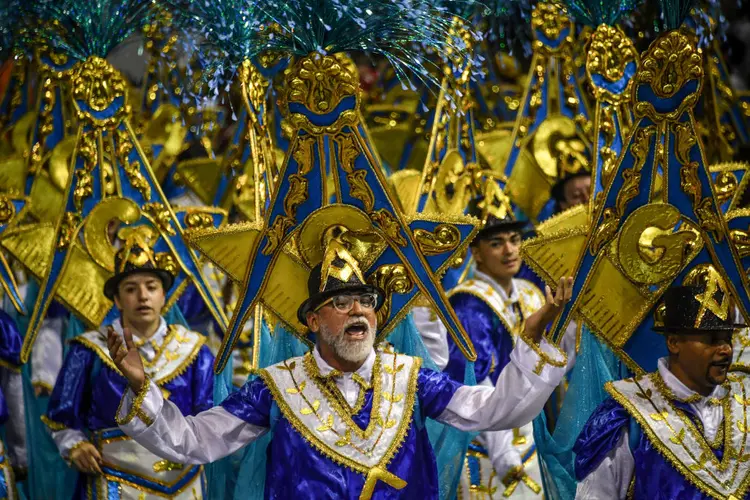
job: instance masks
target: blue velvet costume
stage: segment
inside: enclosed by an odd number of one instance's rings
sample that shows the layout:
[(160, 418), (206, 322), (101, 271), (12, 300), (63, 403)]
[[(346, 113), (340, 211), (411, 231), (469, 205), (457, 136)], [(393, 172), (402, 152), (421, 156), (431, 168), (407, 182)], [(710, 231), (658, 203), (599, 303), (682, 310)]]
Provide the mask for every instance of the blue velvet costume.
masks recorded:
[[(119, 403), (127, 387), (126, 379), (105, 363), (94, 350), (74, 339), (65, 360), (50, 400), (46, 417), (52, 423), (52, 431), (64, 428), (79, 430), (91, 436), (92, 431), (100, 431), (106, 429), (118, 429), (115, 417)], [(186, 415), (195, 415), (213, 406), (213, 356), (207, 346), (202, 345), (196, 357), (183, 372), (161, 386), (163, 390), (168, 393), (168, 398)], [(79, 475), (75, 498), (86, 498), (84, 475)]]
[[(11, 317), (0, 309), (0, 368), (14, 370), (18, 370), (20, 366), (20, 356), (22, 340), (17, 328)], [(0, 498), (7, 498), (8, 492), (13, 486), (9, 484), (5, 471), (9, 469), (10, 465), (7, 450), (3, 444), (0, 448)], [(5, 425), (9, 418), (8, 403), (2, 390), (0, 388), (0, 425)]]
[[(247, 383), (241, 390), (230, 395), (221, 405), (224, 409), (248, 423), (271, 428), (273, 433), (267, 453), (268, 460), (265, 487), (265, 498), (277, 499), (298, 498), (358, 498), (363, 488), (365, 476), (336, 463), (312, 447), (279, 412), (278, 408), (265, 382), (259, 378)], [(415, 403), (415, 412), (404, 441), (388, 467), (389, 471), (407, 482), (407, 486), (399, 491), (383, 483), (377, 483), (372, 499), (403, 498), (438, 499), (438, 472), (434, 455), (425, 426), (425, 418), (437, 418), (444, 410), (460, 385), (444, 374), (423, 368), (419, 370)], [(354, 422), (363, 429), (369, 424), (373, 401), (373, 389), (366, 391), (364, 407), (352, 418)], [(274, 465), (281, 462), (283, 466)]]
[[(629, 431), (631, 451), (635, 465), (630, 497), (638, 499), (645, 498), (656, 500), (700, 500), (713, 498), (702, 492), (685, 478), (652, 444), (639, 425), (628, 413), (625, 409), (612, 398), (607, 398), (596, 410), (589, 419), (577, 440), (573, 450), (576, 454), (575, 467), (576, 478), (579, 482), (596, 469), (609, 452), (615, 448), (624, 429)], [(674, 405), (691, 419), (700, 430), (700, 419), (694, 414), (689, 405), (678, 401), (673, 401)], [(720, 441), (719, 447), (714, 449), (714, 453), (719, 460), (723, 458), (723, 441)], [(744, 497), (750, 499), (750, 493)]]
[[(489, 377), (494, 385), (500, 373), (510, 360), (510, 354), (514, 347), (514, 341), (504, 324), (485, 301), (475, 296), (466, 294), (456, 294), (451, 297), (450, 301), (460, 322), (471, 339), (477, 354), (477, 358), (474, 364), (476, 379), (479, 383)], [(455, 381), (463, 381), (465, 371), (466, 359), (450, 336), (448, 338), (450, 358), (445, 370)]]

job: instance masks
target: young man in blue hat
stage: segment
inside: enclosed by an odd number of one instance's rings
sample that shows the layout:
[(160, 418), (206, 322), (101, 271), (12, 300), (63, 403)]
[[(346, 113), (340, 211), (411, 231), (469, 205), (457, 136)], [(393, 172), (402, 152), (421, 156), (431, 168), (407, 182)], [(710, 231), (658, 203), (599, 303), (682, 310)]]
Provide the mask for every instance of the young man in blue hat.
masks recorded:
[(182, 414), (194, 415), (213, 406), (213, 356), (204, 344), (204, 336), (178, 325), (168, 325), (161, 315), (166, 295), (174, 281), (172, 274), (158, 265), (148, 228), (143, 226), (120, 230), (125, 243), (115, 256), (115, 275), (106, 282), (104, 291), (120, 312), (120, 318), (99, 330), (87, 332), (73, 339), (51, 397), (45, 421), (62, 456), (81, 473), (76, 492), (76, 498), (98, 498), (105, 492), (116, 490), (119, 498), (137, 500), (155, 498), (187, 499), (204, 498), (204, 481), (202, 468), (164, 460), (131, 439), (118, 429), (115, 418), (121, 398), (129, 385), (108, 353), (107, 335), (130, 338), (133, 356), (137, 357), (162, 396), (172, 402), (174, 409)]
[(298, 309), (298, 318), (315, 335), (316, 346), (307, 354), (261, 370), (259, 376), (216, 407), (195, 417), (185, 417), (164, 399), (146, 375), (131, 337), (110, 336), (109, 345), (112, 358), (131, 383), (119, 413), (121, 428), (140, 443), (169, 460), (190, 463), (207, 463), (228, 455), (272, 430), (273, 436), (267, 454), (265, 498), (438, 498), (438, 480), (435, 457), (423, 423), (428, 417), (463, 430), (506, 429), (520, 426), (535, 416), (564, 374), (565, 356), (542, 339), (542, 331), (570, 298), (569, 283), (563, 283), (554, 299), (550, 293), (539, 312), (529, 317), (522, 338), (495, 386), (463, 386), (444, 374), (420, 368), (420, 359), (395, 353), (386, 346), (376, 346), (377, 312), (386, 298), (382, 290), (367, 284), (357, 262), (341, 242), (323, 251), (325, 264), (313, 268), (308, 281), (309, 296)]
[(606, 384), (605, 388), (611, 397), (603, 402), (589, 419), (574, 447), (578, 483), (577, 498), (586, 499), (661, 498), (667, 499), (747, 498), (750, 481), (748, 434), (750, 419), (750, 382), (744, 373), (729, 373), (732, 356), (732, 338), (734, 331), (742, 325), (735, 324), (726, 287), (698, 286), (679, 286), (667, 290), (664, 297), (663, 325), (654, 329), (664, 334), (669, 355), (658, 360), (658, 371), (644, 375)]

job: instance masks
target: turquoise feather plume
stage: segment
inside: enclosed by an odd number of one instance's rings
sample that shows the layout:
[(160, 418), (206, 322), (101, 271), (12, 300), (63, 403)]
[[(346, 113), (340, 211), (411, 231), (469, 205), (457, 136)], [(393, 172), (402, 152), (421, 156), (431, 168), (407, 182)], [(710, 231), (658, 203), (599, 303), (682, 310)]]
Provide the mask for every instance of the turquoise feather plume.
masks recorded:
[(18, 42), (18, 29), (25, 12), (22, 2), (18, 0), (3, 0), (0, 3), (0, 63), (6, 60), (12, 53)]
[(78, 60), (84, 60), (92, 56), (105, 57), (117, 46), (152, 20), (157, 13), (153, 0), (36, 0), (29, 9), (39, 22), (23, 39), (27, 45), (47, 43), (57, 51)]
[(565, 0), (564, 2), (577, 22), (596, 27), (602, 24), (611, 25), (615, 25), (621, 17), (633, 11), (639, 2), (638, 0)]
[[(252, 59), (263, 52), (271, 51), (291, 56), (303, 56), (314, 52), (327, 53), (358, 51), (384, 57), (391, 63), (402, 80), (409, 80), (412, 75), (421, 81), (433, 81), (431, 63), (418, 46), (431, 47), (435, 53), (445, 52), (448, 47), (460, 47), (459, 43), (449, 40), (451, 17), (447, 11), (427, 0), (267, 0), (260, 2), (253, 0), (163, 0), (176, 12), (180, 13), (181, 25), (220, 49), (226, 58), (222, 63), (229, 71), (246, 59)], [(279, 29), (269, 30), (268, 25), (274, 25)]]
[(697, 0), (659, 0), (659, 4), (661, 9), (661, 28), (665, 31), (677, 29), (679, 28), (688, 16), (692, 8), (697, 6)]

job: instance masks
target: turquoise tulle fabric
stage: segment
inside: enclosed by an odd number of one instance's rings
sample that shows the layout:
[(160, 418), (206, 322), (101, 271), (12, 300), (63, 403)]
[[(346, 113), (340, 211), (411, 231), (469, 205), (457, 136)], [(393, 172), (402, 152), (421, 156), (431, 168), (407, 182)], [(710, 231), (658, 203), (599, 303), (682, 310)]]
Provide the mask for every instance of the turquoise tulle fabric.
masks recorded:
[[(454, 498), (465, 453), (473, 434), (462, 432), (429, 419), (426, 424), (435, 453), (440, 481), (440, 499)], [(251, 500), (263, 500), (266, 472), (266, 449), (274, 433), (270, 432), (244, 449), (238, 472), (234, 495), (234, 499)], [(283, 328), (276, 328), (273, 333), (264, 325), (261, 342), (260, 367), (269, 366), (289, 358), (303, 355), (310, 350), (308, 346)], [(423, 368), (438, 370), (421, 339), (412, 319), (410, 314), (390, 334), (388, 340), (398, 352), (423, 358)], [(466, 373), (473, 378), (474, 368), (470, 363)], [(279, 418), (278, 410), (274, 407), (276, 414), (272, 418), (272, 422)], [(467, 383), (473, 384), (476, 382), (468, 378)]]
[(608, 381), (621, 379), (630, 376), (626, 367), (609, 348), (603, 344), (584, 326), (582, 330), (580, 351), (577, 356), (575, 365), (569, 375), (569, 383), (554, 431), (550, 433), (547, 426), (547, 419), (543, 411), (534, 421), (534, 437), (541, 463), (543, 484), (546, 500), (566, 500), (574, 498), (577, 484), (574, 471), (575, 457), (572, 448), (589, 417), (597, 407), (608, 396), (603, 386)]
[[(23, 495), (30, 500), (44, 500), (58, 498), (72, 498), (77, 478), (77, 472), (69, 467), (60, 456), (56, 447), (41, 420), (41, 416), (47, 412), (48, 397), (36, 397), (31, 382), (32, 370), (31, 363), (27, 363), (22, 367), (28, 461), (28, 477), (24, 484), (20, 485), (20, 489)], [(20, 332), (25, 335), (28, 324), (28, 317), (17, 314), (14, 308), (8, 304), (5, 298), (3, 306), (4, 310), (13, 317)], [(28, 310), (32, 310), (38, 293), (38, 285), (33, 281), (28, 283), (25, 303)]]

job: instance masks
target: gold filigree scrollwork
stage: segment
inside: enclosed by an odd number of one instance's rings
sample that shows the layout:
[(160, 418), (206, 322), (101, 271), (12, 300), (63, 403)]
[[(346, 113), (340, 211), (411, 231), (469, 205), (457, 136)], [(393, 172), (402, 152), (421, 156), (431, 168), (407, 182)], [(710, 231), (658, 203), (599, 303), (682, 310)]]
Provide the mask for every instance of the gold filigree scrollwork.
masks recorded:
[(630, 150), (635, 159), (633, 167), (622, 172), (623, 182), (615, 201), (615, 206), (606, 208), (603, 212), (601, 221), (591, 240), (590, 249), (592, 255), (597, 254), (604, 244), (611, 240), (617, 232), (617, 228), (626, 208), (628, 203), (638, 195), (641, 178), (641, 172), (647, 159), (651, 137), (657, 131), (653, 125), (637, 131)]
[(630, 98), (630, 88), (632, 84), (632, 78), (621, 92), (615, 94), (595, 84), (592, 78), (593, 75), (600, 75), (608, 81), (613, 83), (618, 81), (624, 77), (627, 65), (634, 62), (638, 63), (638, 53), (632, 41), (619, 27), (602, 24), (594, 31), (589, 40), (588, 50), (586, 62), (586, 73), (597, 100), (603, 100), (612, 104), (618, 104)]
[(722, 204), (730, 200), (734, 195), (738, 187), (739, 183), (734, 173), (730, 172), (720, 172), (717, 176), (714, 182), (714, 186), (718, 204)]
[[(95, 56), (89, 58), (81, 64), (73, 79), (73, 96), (79, 118), (86, 121), (95, 127), (104, 128), (115, 128), (125, 116), (130, 115), (130, 107), (127, 103), (127, 83), (122, 75), (104, 59)], [(92, 113), (108, 111), (115, 111), (110, 117), (105, 118), (97, 117)], [(121, 103), (116, 110), (111, 110), (117, 99), (121, 99)], [(81, 109), (82, 103), (89, 109)]]
[(671, 31), (654, 41), (643, 56), (641, 65), (635, 76), (635, 86), (648, 85), (659, 99), (672, 99), (690, 80), (697, 80), (696, 89), (683, 97), (675, 109), (668, 112), (658, 112), (651, 101), (637, 101), (637, 86), (634, 93), (635, 105), (634, 110), (638, 117), (647, 116), (658, 123), (665, 120), (674, 121), (686, 110), (694, 107), (702, 92), (703, 78), (702, 57), (692, 38), (680, 31)]
[(238, 75), (239, 81), (246, 93), (250, 104), (256, 112), (262, 107), (265, 102), (267, 93), (268, 82), (249, 60), (245, 60), (238, 70)]
[(168, 208), (164, 205), (155, 201), (154, 203), (148, 203), (143, 206), (144, 213), (150, 218), (161, 233), (172, 236), (176, 234), (176, 232), (171, 223), (172, 223), (171, 214)]
[(262, 251), (262, 255), (269, 255), (273, 253), (275, 249), (279, 247), (285, 236), (289, 228), (291, 228), (295, 222), (288, 217), (281, 215), (277, 215), (274, 221), (268, 230), (267, 235), (268, 240)]
[(420, 251), (426, 256), (436, 255), (451, 251), (459, 246), (461, 233), (455, 226), (448, 224), (440, 224), (435, 228), (434, 233), (424, 229), (414, 229), (414, 237)]
[(681, 189), (690, 198), (696, 217), (705, 231), (712, 233), (716, 241), (723, 241), (723, 234), (720, 230), (721, 225), (712, 199), (702, 197), (702, 186), (698, 173), (699, 163), (690, 160), (690, 150), (697, 145), (697, 139), (690, 124), (678, 124), (674, 129), (676, 141), (675, 148), (675, 155), (681, 165), (680, 171)]
[(407, 245), (407, 241), (402, 232), (398, 221), (393, 214), (385, 209), (381, 209), (370, 213), (369, 215), (374, 224), (378, 225), (389, 240), (396, 245), (403, 247)]
[(731, 229), (729, 233), (729, 236), (734, 246), (737, 251), (740, 258), (745, 258), (750, 256), (750, 230)]
[(314, 53), (298, 60), (294, 68), (287, 77), (287, 86), (286, 99), (288, 103), (295, 102), (302, 104), (315, 113), (325, 114), (333, 110), (344, 97), (357, 95), (359, 86), (356, 75), (336, 57)]
[(156, 266), (160, 269), (164, 270), (175, 276), (179, 273), (179, 267), (173, 255), (169, 252), (160, 252), (155, 254), (155, 258)]
[(129, 157), (134, 148), (133, 144), (127, 131), (122, 130), (118, 128), (115, 132), (117, 138), (116, 155), (125, 172), (132, 187), (138, 190), (146, 201), (151, 199), (151, 188), (147, 179), (141, 172), (141, 164), (137, 161), (130, 162)]
[(83, 199), (90, 197), (93, 193), (93, 177), (90, 171), (83, 169), (78, 169), (76, 172), (76, 183), (73, 194), (74, 205), (77, 211), (81, 212), (83, 208)]
[(604, 137), (604, 146), (599, 149), (599, 154), (602, 163), (601, 172), (601, 186), (608, 186), (615, 169), (617, 158), (617, 154), (612, 148), (617, 133), (614, 121), (614, 106), (607, 106), (602, 109), (600, 125), (600, 131)]
[(38, 117), (39, 126), (38, 130), (39, 140), (34, 143), (30, 152), (30, 162), (29, 167), (31, 175), (37, 173), (41, 167), (44, 161), (44, 146), (47, 137), (54, 130), (54, 119), (52, 113), (55, 103), (55, 88), (56, 82), (50, 78), (43, 78), (41, 84), (41, 96), (39, 118)]
[(200, 210), (188, 210), (184, 219), (186, 228), (191, 229), (204, 229), (213, 227), (214, 223), (213, 215)]
[(11, 200), (6, 196), (0, 194), (0, 225), (4, 225), (12, 220), (16, 213), (15, 207)]
[(414, 282), (405, 266), (401, 264), (381, 265), (368, 279), (368, 283), (381, 289), (385, 292), (384, 303), (378, 312), (378, 323), (383, 325), (390, 315), (392, 300), (392, 295), (396, 293), (401, 294), (407, 294), (411, 292), (414, 286)]
[(315, 137), (307, 135), (298, 139), (295, 145), (295, 149), (292, 155), (298, 165), (297, 173), (291, 174), (288, 179), (289, 188), (284, 198), (284, 215), (278, 215), (267, 232), (268, 240), (261, 252), (265, 255), (270, 255), (276, 250), (283, 240), (287, 232), (295, 223), (297, 207), (306, 201), (309, 196), (309, 182), (305, 176), (313, 169), (313, 147), (315, 143)]
[[(532, 29), (536, 37), (536, 31), (540, 31), (548, 40), (557, 40), (566, 28), (571, 29), (571, 21), (567, 14), (567, 10), (563, 8), (558, 4), (545, 2), (538, 2), (536, 6), (532, 11), (531, 18)], [(540, 40), (535, 40), (535, 48), (546, 47)]]
[(61, 251), (67, 249), (70, 245), (82, 220), (80, 214), (71, 212), (66, 212), (63, 216), (60, 227), (59, 236), (56, 247), (57, 251)]
[(364, 207), (364, 211), (369, 213), (373, 210), (375, 202), (375, 197), (366, 180), (367, 171), (362, 169), (358, 170), (354, 169), (355, 160), (360, 154), (354, 137), (351, 133), (343, 136), (336, 137), (336, 141), (339, 145), (339, 158), (342, 169), (346, 172), (351, 196), (362, 201)]

